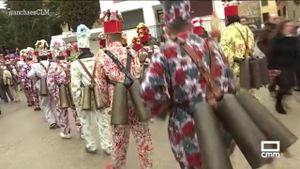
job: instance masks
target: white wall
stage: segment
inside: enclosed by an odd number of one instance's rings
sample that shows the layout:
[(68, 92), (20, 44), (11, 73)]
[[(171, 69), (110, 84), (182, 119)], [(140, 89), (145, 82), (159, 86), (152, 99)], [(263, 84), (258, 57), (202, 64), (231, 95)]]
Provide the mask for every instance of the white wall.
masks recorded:
[(104, 11), (108, 9), (119, 10), (117, 11), (122, 12), (129, 11), (142, 8), (143, 10), (145, 24), (150, 26), (156, 24), (155, 14), (153, 9), (153, 5), (154, 6), (160, 5), (160, 2), (158, 0), (148, 1), (124, 1), (117, 3), (113, 3), (113, 1), (109, 1), (105, 0), (100, 2), (101, 11)]
[[(156, 18), (154, 10), (154, 7), (161, 4), (160, 3), (158, 0), (146, 1), (136, 1), (138, 0), (132, 1), (124, 1), (117, 3), (113, 3), (113, 1), (103, 0), (105, 1), (100, 0), (100, 3), (101, 11), (106, 11), (107, 9), (118, 10), (119, 12), (132, 11), (130, 10), (140, 9), (142, 8), (143, 9), (144, 21), (147, 26), (157, 25), (156, 24)], [(128, 40), (128, 44), (131, 44), (131, 41), (134, 36), (136, 36), (136, 29), (132, 29), (124, 31), (127, 35)]]
[(218, 18), (222, 19), (226, 18), (224, 16), (224, 7), (222, 1), (216, 0), (214, 0), (212, 1), (213, 5), (213, 9), (216, 13), (218, 17)]
[[(149, 26), (156, 25), (156, 18), (155, 13), (153, 7), (160, 5), (160, 3), (158, 0), (148, 1), (136, 1), (138, 0), (132, 1), (124, 1), (117, 3), (113, 3), (113, 1), (104, 0), (100, 0), (100, 3), (101, 11), (104, 11), (108, 9), (119, 10), (117, 11), (122, 12), (129, 11), (142, 8), (143, 10), (145, 24)], [(213, 5), (213, 9), (216, 13), (219, 19), (224, 19), (224, 7), (222, 1), (216, 0), (217, 1), (212, 1)], [(124, 31), (127, 35), (129, 45), (130, 44), (133, 37), (136, 36), (136, 32), (137, 31), (134, 29)], [(207, 28), (206, 29), (210, 30), (210, 25), (208, 21), (207, 23), (203, 25)], [(210, 20), (210, 16), (206, 16), (208, 17), (203, 17), (204, 20)], [(224, 26), (222, 22), (222, 24), (222, 29)]]

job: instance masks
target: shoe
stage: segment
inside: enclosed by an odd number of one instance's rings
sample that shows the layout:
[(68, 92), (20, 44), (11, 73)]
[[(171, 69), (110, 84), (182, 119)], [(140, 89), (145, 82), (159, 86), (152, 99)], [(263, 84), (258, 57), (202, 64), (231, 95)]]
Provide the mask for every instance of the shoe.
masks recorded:
[(42, 109), (40, 107), (36, 107), (35, 109), (34, 107), (34, 111), (40, 111)]
[(269, 85), (268, 87), (268, 91), (271, 92), (269, 93), (276, 92), (276, 85)]
[(55, 123), (51, 123), (53, 124), (50, 124), (49, 128), (52, 129), (54, 129), (59, 128), (57, 124)]
[(292, 92), (287, 92), (286, 95), (290, 95), (288, 96), (292, 95)]
[(294, 88), (294, 91), (296, 91), (300, 92), (300, 86), (298, 86)]
[(92, 154), (97, 154), (97, 149), (95, 149), (97, 148), (93, 149), (89, 147), (85, 147), (86, 152)]
[(61, 131), (60, 136), (61, 138), (66, 139), (71, 139), (72, 137), (71, 133), (68, 133), (66, 134), (62, 132)]
[(287, 114), (287, 113), (284, 109), (281, 104), (276, 104), (276, 106), (275, 107), (277, 112), (281, 114)]
[(111, 148), (110, 148), (103, 150), (106, 156), (110, 156), (112, 151)]
[(83, 141), (85, 138), (83, 134), (81, 134), (80, 137)]

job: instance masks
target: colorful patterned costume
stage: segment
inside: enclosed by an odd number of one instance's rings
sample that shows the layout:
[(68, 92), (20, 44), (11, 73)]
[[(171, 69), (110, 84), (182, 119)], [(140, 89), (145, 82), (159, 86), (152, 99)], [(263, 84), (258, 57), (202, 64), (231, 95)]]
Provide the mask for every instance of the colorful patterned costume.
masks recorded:
[(68, 135), (71, 131), (69, 123), (69, 119), (68, 112), (71, 111), (75, 120), (75, 125), (79, 133), (80, 132), (81, 134), (81, 125), (75, 108), (63, 109), (60, 108), (59, 91), (59, 85), (64, 84), (69, 84), (71, 80), (70, 73), (70, 65), (67, 61), (63, 60), (55, 62), (52, 62), (49, 68), (47, 79), (47, 83), (50, 95), (53, 97), (57, 114), (58, 119), (59, 121), (59, 125), (61, 128), (63, 133)]
[[(132, 107), (130, 107), (128, 116), (129, 116), (129, 125), (115, 125), (112, 127), (113, 133), (113, 149), (112, 153), (113, 163), (113, 169), (124, 169), (126, 165), (126, 158), (129, 141), (130, 133), (131, 130), (137, 144), (137, 148), (139, 156), (140, 163), (141, 169), (148, 169), (152, 168), (152, 164), (151, 153), (153, 148), (152, 141), (149, 129), (148, 123), (143, 123), (139, 122), (137, 117)], [(124, 83), (124, 75), (119, 69), (117, 65), (101, 50), (100, 50), (96, 58), (100, 65), (98, 71), (98, 80), (100, 83), (100, 90), (104, 93), (108, 93), (110, 103), (112, 104), (114, 85), (109, 84), (107, 80), (109, 80), (120, 83)], [(123, 65), (126, 65), (127, 57), (127, 49), (122, 46), (121, 42), (114, 42), (108, 45), (107, 50), (111, 51), (119, 60)], [(138, 58), (136, 54), (133, 50), (130, 51), (133, 57), (131, 61), (131, 73), (134, 77), (138, 78), (140, 75), (140, 66)], [(106, 113), (111, 112), (111, 107), (106, 109)]]
[(25, 95), (27, 100), (28, 106), (34, 106), (35, 108), (39, 108), (39, 101), (37, 93), (34, 89), (33, 83), (31, 79), (27, 77), (27, 75), (31, 68), (30, 64), (28, 62), (20, 69), (18, 78), (19, 78), (20, 83)]
[[(205, 96), (207, 86), (205, 81), (202, 77), (196, 66), (188, 55), (182, 50), (178, 44), (173, 41), (169, 40), (161, 47), (159, 52), (154, 53), (145, 79), (142, 84), (142, 95), (146, 102), (150, 105), (152, 113), (156, 116), (159, 107), (169, 99), (172, 99), (176, 106), (173, 107), (170, 113), (168, 132), (172, 150), (182, 169), (200, 168), (201, 164), (201, 158), (200, 151), (195, 132), (193, 116), (191, 111), (196, 102), (205, 101), (206, 94)], [(210, 48), (216, 58), (216, 66), (213, 75), (223, 91), (226, 92), (233, 90), (234, 86), (232, 75), (227, 65), (223, 60), (217, 45), (213, 44)], [(194, 34), (188, 33), (181, 33), (179, 36), (184, 39), (187, 43), (191, 45), (204, 63), (208, 67), (210, 60), (208, 47), (205, 45), (205, 41)]]
[[(230, 65), (234, 72), (235, 76), (239, 75), (239, 67), (238, 63), (234, 62), (235, 59), (244, 58), (245, 54), (248, 56), (252, 56), (252, 55), (254, 51), (254, 37), (252, 32), (248, 27), (236, 22), (226, 27), (222, 33), (221, 37), (220, 44), (225, 55), (228, 60)], [(238, 29), (241, 31), (247, 43), (248, 49), (248, 51), (246, 51), (246, 47), (245, 42), (242, 36), (238, 30)]]
[[(55, 105), (53, 101), (53, 97), (49, 96), (39, 96), (40, 104), (40, 106), (45, 115), (45, 117), (47, 121), (50, 125), (55, 124), (57, 124), (57, 119)], [(47, 73), (43, 66), (40, 64), (43, 64), (47, 70), (50, 66), (50, 62), (46, 60), (44, 60), (37, 63), (35, 63), (31, 65), (31, 69), (28, 73), (27, 76), (32, 80), (35, 82), (34, 85), (37, 89), (39, 92), (40, 88), (40, 80), (42, 77), (45, 78), (47, 77)]]
[[(82, 127), (82, 133), (86, 143), (86, 150), (92, 153), (96, 152), (97, 148), (97, 143), (92, 133), (92, 121), (93, 113), (96, 117), (97, 129), (99, 133), (100, 139), (100, 146), (106, 153), (110, 154), (112, 147), (111, 135), (110, 120), (110, 115), (101, 111), (97, 110), (94, 101), (92, 101), (92, 110), (82, 110), (83, 88), (91, 85), (91, 79), (84, 70), (83, 66), (79, 62), (80, 59), (90, 74), (93, 74), (96, 65), (94, 55), (89, 51), (81, 53), (78, 57), (76, 61), (72, 62), (71, 67), (71, 89), (73, 96), (74, 102), (78, 111), (79, 117)], [(81, 24), (77, 28), (77, 32), (78, 48), (89, 48), (89, 30), (86, 26)]]

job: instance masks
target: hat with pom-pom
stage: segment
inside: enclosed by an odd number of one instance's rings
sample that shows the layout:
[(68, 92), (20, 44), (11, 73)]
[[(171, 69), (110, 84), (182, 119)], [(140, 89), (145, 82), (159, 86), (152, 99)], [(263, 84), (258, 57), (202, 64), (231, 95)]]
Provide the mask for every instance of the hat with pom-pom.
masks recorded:
[(91, 34), (90, 30), (86, 25), (82, 24), (80, 24), (77, 28), (76, 37), (77, 35), (77, 42), (78, 48), (90, 48), (90, 43), (89, 38)]
[(140, 39), (141, 43), (147, 42), (149, 41), (151, 36), (149, 28), (143, 23), (139, 23), (137, 26), (137, 30), (138, 36)]
[(53, 57), (63, 56), (67, 56), (64, 54), (67, 49), (67, 46), (64, 40), (60, 38), (56, 37), (55, 37), (51, 39), (50, 46), (50, 50), (52, 54)]
[(35, 44), (35, 46), (37, 53), (38, 56), (49, 56), (49, 52), (48, 48), (49, 46), (46, 40), (42, 39), (43, 40), (38, 40)]
[(171, 24), (178, 21), (187, 21), (191, 19), (190, 10), (191, 10), (190, 1), (188, 0), (175, 0), (177, 1), (171, 0), (160, 0), (161, 3), (163, 7), (164, 14), (164, 18), (166, 25)]

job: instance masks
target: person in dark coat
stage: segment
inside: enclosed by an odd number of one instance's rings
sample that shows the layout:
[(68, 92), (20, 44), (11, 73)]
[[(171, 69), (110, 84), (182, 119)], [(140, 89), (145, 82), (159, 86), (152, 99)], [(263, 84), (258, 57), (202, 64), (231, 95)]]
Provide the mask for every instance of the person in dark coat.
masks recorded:
[(261, 30), (259, 35), (258, 37), (257, 44), (259, 49), (265, 54), (267, 54), (269, 50), (269, 48), (271, 44), (272, 37), (273, 37), (276, 31), (276, 27), (277, 25), (273, 23), (269, 22), (267, 22), (266, 24), (265, 22), (265, 27)]
[(280, 86), (276, 98), (276, 108), (277, 112), (283, 114), (287, 114), (282, 105), (282, 101), (283, 97), (289, 93), (294, 84), (294, 76), (297, 58), (298, 58), (297, 39), (294, 33), (295, 26), (294, 22), (290, 21), (291, 20), (286, 20), (278, 25), (278, 30), (274, 38), (272, 39), (270, 51), (268, 55), (267, 54), (270, 72), (274, 72), (274, 71), (278, 72), (275, 78), (276, 85)]
[[(295, 72), (296, 80), (296, 86), (294, 90), (300, 92), (300, 55), (298, 59), (297, 58), (296, 69), (296, 74)], [(299, 54), (300, 52), (300, 34), (297, 33), (297, 47)], [(299, 29), (300, 29), (300, 28), (296, 28)]]

